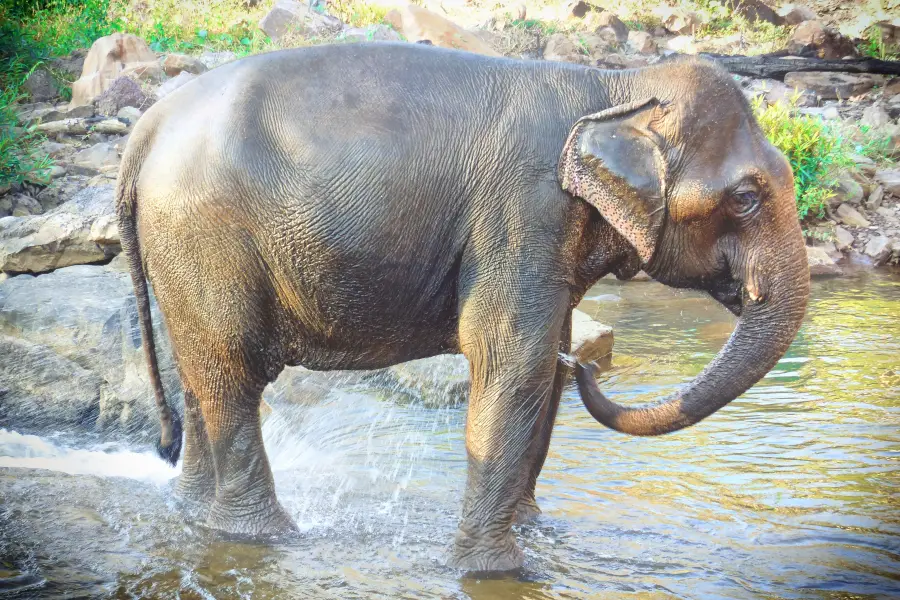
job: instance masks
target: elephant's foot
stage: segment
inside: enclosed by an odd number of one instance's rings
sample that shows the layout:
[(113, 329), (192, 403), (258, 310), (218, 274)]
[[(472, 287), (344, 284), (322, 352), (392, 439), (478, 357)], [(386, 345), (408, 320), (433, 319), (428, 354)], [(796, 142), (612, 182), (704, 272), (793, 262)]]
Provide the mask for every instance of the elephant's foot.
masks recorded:
[(533, 522), (542, 512), (536, 502), (533, 498), (523, 498), (519, 503), (516, 510), (515, 519), (515, 523), (519, 525), (527, 524)]
[(524, 560), (524, 554), (519, 548), (511, 531), (500, 537), (472, 536), (460, 531), (455, 541), (452, 556), (449, 561), (449, 566), (469, 572), (505, 572), (517, 570), (523, 566)]
[(207, 527), (240, 537), (266, 537), (288, 535), (293, 534), (299, 531), (293, 520), (274, 498), (251, 505), (224, 501), (217, 498), (212, 504), (206, 523)]
[(215, 500), (215, 481), (214, 476), (207, 476), (193, 475), (189, 473), (183, 472), (178, 478), (175, 485), (174, 494), (178, 499), (190, 504), (202, 505), (207, 507)]

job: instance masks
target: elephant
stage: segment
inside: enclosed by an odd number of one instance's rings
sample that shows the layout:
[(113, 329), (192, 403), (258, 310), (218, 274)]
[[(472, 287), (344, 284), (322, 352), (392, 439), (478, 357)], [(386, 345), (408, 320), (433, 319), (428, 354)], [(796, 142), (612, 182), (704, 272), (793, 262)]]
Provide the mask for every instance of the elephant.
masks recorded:
[[(629, 279), (642, 270), (666, 286), (702, 290), (739, 317), (730, 339), (700, 374), (672, 396), (647, 405), (617, 405), (599, 392), (593, 365), (574, 364), (574, 376), (584, 405), (600, 424), (626, 434), (649, 437), (697, 424), (754, 385), (783, 356), (805, 317), (809, 277), (790, 164), (762, 133), (739, 86), (722, 68), (700, 58), (677, 58), (639, 69), (607, 71), (588, 66), (498, 57), (414, 44), (372, 42), (282, 50), (245, 57), (198, 76), (151, 107), (136, 124), (124, 152), (115, 190), (118, 225), (138, 304), (139, 323), (161, 424), (159, 455), (176, 465), (184, 439), (183, 465), (174, 494), (204, 507), (204, 526), (251, 539), (297, 531), (278, 500), (262, 439), (258, 409), (262, 391), (288, 365), (323, 371), (374, 369), (444, 353), (462, 353), (469, 362), (471, 382), (466, 423), (467, 478), (460, 519), (447, 564), (468, 572), (516, 570), (524, 561), (511, 526), (539, 515), (534, 487), (546, 458), (561, 393), (573, 366), (562, 358), (570, 349), (571, 310), (603, 275)], [(149, 307), (151, 284), (169, 335), (184, 391), (183, 417), (170, 408), (159, 381)]]

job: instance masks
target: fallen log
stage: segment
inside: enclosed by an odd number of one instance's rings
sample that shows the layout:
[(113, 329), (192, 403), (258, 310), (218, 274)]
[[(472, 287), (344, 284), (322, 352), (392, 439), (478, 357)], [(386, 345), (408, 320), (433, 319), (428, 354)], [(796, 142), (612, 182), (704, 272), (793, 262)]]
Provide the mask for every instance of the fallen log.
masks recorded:
[(781, 56), (764, 55), (758, 56), (737, 56), (706, 53), (701, 53), (700, 56), (717, 62), (730, 72), (734, 74), (758, 78), (768, 78), (782, 80), (788, 72), (824, 72), (863, 73), (900, 76), (900, 61), (888, 61), (870, 58), (833, 60), (813, 58), (785, 58)]

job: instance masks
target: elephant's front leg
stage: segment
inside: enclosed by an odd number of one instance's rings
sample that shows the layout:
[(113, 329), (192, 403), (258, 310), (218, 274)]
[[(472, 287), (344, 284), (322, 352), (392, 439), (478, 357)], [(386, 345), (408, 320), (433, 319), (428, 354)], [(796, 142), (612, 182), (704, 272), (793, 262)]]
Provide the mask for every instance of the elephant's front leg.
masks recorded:
[(567, 292), (548, 293), (538, 302), (509, 301), (487, 302), (487, 306), (503, 307), (499, 312), (492, 312), (479, 302), (468, 302), (460, 320), (460, 339), (463, 350), (469, 360), (472, 382), (466, 428), (466, 445), (468, 457), (468, 477), (460, 526), (454, 546), (451, 565), (471, 571), (507, 571), (523, 566), (523, 556), (511, 531), (518, 506), (529, 484), (533, 459), (533, 444), (540, 434), (549, 406), (556, 368), (559, 337), (567, 306)]

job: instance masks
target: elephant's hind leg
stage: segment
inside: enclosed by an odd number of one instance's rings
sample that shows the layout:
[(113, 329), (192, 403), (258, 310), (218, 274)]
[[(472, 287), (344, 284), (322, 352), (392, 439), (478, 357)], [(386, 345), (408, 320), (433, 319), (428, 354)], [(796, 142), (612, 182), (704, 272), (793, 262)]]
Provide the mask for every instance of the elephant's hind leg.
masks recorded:
[(184, 390), (184, 417), (185, 447), (182, 464), (182, 471), (176, 486), (176, 495), (183, 500), (194, 503), (205, 511), (215, 498), (216, 484), (216, 476), (212, 453), (203, 418), (199, 400), (182, 375)]

